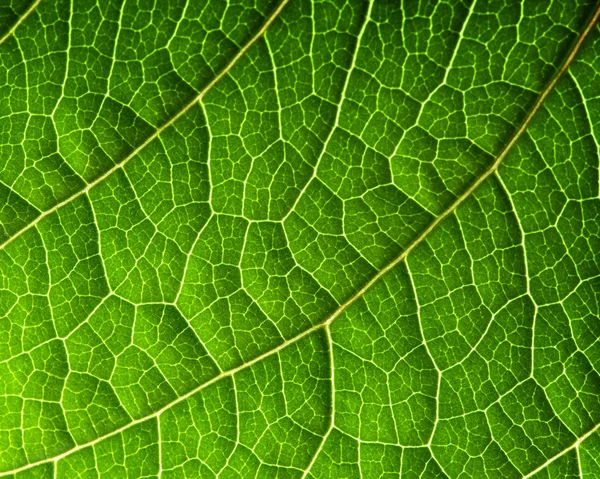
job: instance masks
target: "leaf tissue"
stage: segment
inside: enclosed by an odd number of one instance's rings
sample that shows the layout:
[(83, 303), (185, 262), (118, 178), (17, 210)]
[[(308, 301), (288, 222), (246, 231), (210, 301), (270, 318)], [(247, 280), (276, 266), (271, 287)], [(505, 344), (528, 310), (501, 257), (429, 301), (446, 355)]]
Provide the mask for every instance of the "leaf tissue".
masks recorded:
[(424, 478), (600, 478), (600, 39), (598, 2), (587, 0), (4, 0), (0, 6), (0, 478), (82, 478)]

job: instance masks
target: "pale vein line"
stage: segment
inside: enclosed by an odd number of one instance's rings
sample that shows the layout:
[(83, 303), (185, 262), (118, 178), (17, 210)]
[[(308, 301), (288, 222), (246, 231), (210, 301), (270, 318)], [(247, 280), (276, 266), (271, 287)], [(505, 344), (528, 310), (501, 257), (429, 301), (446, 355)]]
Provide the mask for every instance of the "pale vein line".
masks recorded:
[(333, 321), (351, 304), (361, 297), (376, 282), (401, 262), (432, 233), (442, 221), (452, 214), (486, 179), (496, 171), (516, 143), (525, 132), (531, 123), (535, 115), (541, 108), (548, 95), (552, 92), (557, 83), (567, 70), (579, 51), (583, 43), (600, 17), (600, 5), (599, 5), (567, 56), (562, 65), (538, 98), (536, 102), (508, 143), (499, 154), (495, 160), (481, 176), (443, 212), (396, 258), (382, 269), (353, 296), (343, 304), (326, 320), (327, 325)]
[[(160, 415), (157, 419), (157, 428), (158, 456), (158, 461), (159, 465), (158, 478), (160, 479), (162, 476), (163, 469), (162, 450), (161, 425), (160, 420)], [(96, 457), (96, 454), (93, 454), (94, 457)]]
[[(570, 72), (570, 76), (581, 98), (581, 102), (584, 109), (586, 113), (586, 117), (591, 137), (592, 137), (596, 146), (597, 156), (599, 162), (598, 166), (600, 170), (600, 136), (597, 136), (595, 126), (593, 122), (592, 123), (592, 118), (584, 92), (576, 76), (573, 72)], [(600, 178), (597, 191), (598, 193), (598, 197), (600, 198)], [(562, 211), (561, 214), (562, 217)]]
[(33, 12), (38, 6), (42, 0), (36, 0), (30, 7), (18, 20), (13, 26), (0, 40), (0, 45), (2, 44), (9, 38), (14, 34), (17, 29)]
[(330, 327), (326, 327), (325, 330), (327, 339), (331, 378), (331, 407), (330, 424), (321, 441), (318, 448), (314, 453), (306, 469), (305, 469), (301, 479), (305, 479), (309, 474), (321, 453), (335, 425), (335, 385), (334, 364), (333, 341), (331, 335)]
[[(381, 270), (354, 295), (344, 303), (324, 321), (285, 341), (280, 345), (241, 365), (219, 374), (151, 414), (133, 421), (105, 435), (71, 449), (51, 458), (46, 458), (10, 471), (1, 472), (0, 476), (16, 473), (50, 461), (57, 461), (73, 453), (96, 444), (110, 437), (117, 435), (135, 425), (159, 416), (167, 410), (222, 379), (229, 376), (233, 376), (239, 372), (281, 351), (296, 342), (322, 328), (326, 328), (352, 304), (363, 296), (370, 287), (382, 277), (406, 258), (441, 222), (455, 211), (489, 176), (495, 172), (519, 138), (523, 135), (535, 115), (541, 108), (546, 99), (571, 64), (600, 17), (600, 4), (599, 4), (584, 29), (578, 37), (559, 69), (538, 98), (531, 111), (525, 118), (522, 124), (489, 168), (445, 211), (438, 217), (394, 260)], [(523, 477), (526, 479), (581, 443), (600, 428), (599, 423), (587, 433), (579, 438), (570, 446), (551, 458), (534, 471)], [(255, 42), (290, 0), (284, 0), (260, 31), (250, 42)], [(211, 84), (215, 83), (224, 75), (220, 75)], [(234, 62), (240, 57), (239, 53)]]
[(441, 385), (441, 378), (443, 371), (438, 366), (433, 355), (432, 355), (426, 339), (422, 324), (421, 307), (415, 282), (414, 281), (414, 276), (407, 262), (406, 268), (411, 285), (411, 288), (413, 292), (416, 306), (416, 312), (422, 343), (428, 356), (435, 368), (437, 375), (437, 384), (435, 402), (436, 409), (434, 426), (432, 430), (426, 446), (430, 448), (434, 436), (439, 422), (439, 396)]
[[(465, 32), (476, 6), (477, 0), (473, 0), (469, 8), (461, 29), (458, 34), (458, 38), (449, 63), (441, 83), (438, 84), (435, 89), (431, 91), (426, 100), (422, 102), (418, 116), (414, 124), (419, 126), (425, 105), (429, 103), (434, 95), (439, 91), (442, 86), (447, 86), (448, 76), (451, 70), (453, 69), (455, 60), (463, 41), (466, 37)], [(395, 150), (391, 157), (395, 156), (395, 154), (401, 142), (399, 142), (395, 149)]]
[(80, 444), (58, 455), (40, 460), (10, 471), (0, 472), (0, 476), (3, 476), (17, 473), (47, 462), (54, 461), (56, 462), (82, 449), (93, 446), (134, 426), (157, 417), (177, 404), (181, 403), (202, 390), (229, 376), (233, 376), (239, 372), (273, 355), (278, 353), (289, 346), (314, 332), (324, 327), (323, 322), (286, 341), (278, 346), (247, 362), (229, 370), (221, 373), (194, 389), (174, 400), (153, 413), (138, 419), (136, 419), (121, 427), (111, 432), (86, 443)]
[(346, 99), (346, 95), (352, 74), (356, 67), (356, 61), (367, 26), (371, 20), (372, 8), (374, 4), (374, 0), (370, 1), (365, 15), (365, 19), (356, 38), (356, 43), (355, 48), (352, 54), (352, 59), (341, 92), (333, 124), (324, 143), (313, 169), (312, 175), (306, 182), (292, 206), (288, 211), (283, 220), (284, 221), (292, 214), (307, 190), (312, 183), (317, 177), (317, 172), (324, 156), (326, 155), (329, 144), (339, 126), (339, 121), (343, 104)]
[(586, 433), (580, 437), (569, 446), (558, 453), (554, 456), (550, 458), (544, 463), (534, 470), (527, 474), (523, 476), (523, 479), (527, 479), (533, 476), (544, 469), (556, 460), (572, 450), (579, 447), (579, 445), (596, 432), (600, 427), (600, 423), (599, 423)]
[(9, 244), (23, 233), (34, 227), (42, 220), (64, 206), (70, 203), (79, 197), (86, 194), (93, 188), (115, 172), (125, 166), (130, 160), (136, 156), (147, 146), (161, 134), (195, 106), (222, 78), (226, 76), (251, 47), (260, 39), (286, 6), (290, 0), (283, 0), (266, 21), (261, 28), (243, 48), (238, 52), (230, 63), (191, 101), (180, 110), (174, 116), (161, 126), (140, 145), (125, 158), (85, 187), (41, 214), (35, 220), (19, 230), (2, 243), (0, 243), (0, 250)]
[[(526, 282), (526, 292), (518, 297), (526, 296), (529, 297), (534, 308), (534, 312), (531, 327), (532, 340), (531, 343), (531, 358), (530, 377), (533, 377), (535, 358), (535, 333), (536, 321), (538, 313), (538, 305), (533, 299), (531, 292), (531, 278), (529, 274), (529, 267), (526, 240), (526, 231), (521, 222), (517, 209), (511, 196), (510, 191), (504, 182), (500, 173), (496, 170), (495, 175), (502, 189), (505, 194), (518, 225), (521, 238), (521, 245), (523, 252), (523, 259), (524, 271)], [(511, 302), (517, 298), (513, 298), (505, 307)], [(495, 315), (501, 312), (499, 310)]]

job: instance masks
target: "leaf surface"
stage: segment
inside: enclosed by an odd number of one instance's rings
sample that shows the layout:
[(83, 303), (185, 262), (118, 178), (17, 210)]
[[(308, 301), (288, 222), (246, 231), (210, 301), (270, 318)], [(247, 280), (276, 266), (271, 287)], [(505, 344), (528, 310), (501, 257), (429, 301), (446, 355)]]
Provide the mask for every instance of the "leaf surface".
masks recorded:
[(600, 36), (596, 23), (600, 7), (590, 0), (461, 1), (251, 0), (164, 1), (11, 0), (0, 11), (0, 476), (20, 478), (203, 477), (309, 478), (534, 478), (600, 477)]

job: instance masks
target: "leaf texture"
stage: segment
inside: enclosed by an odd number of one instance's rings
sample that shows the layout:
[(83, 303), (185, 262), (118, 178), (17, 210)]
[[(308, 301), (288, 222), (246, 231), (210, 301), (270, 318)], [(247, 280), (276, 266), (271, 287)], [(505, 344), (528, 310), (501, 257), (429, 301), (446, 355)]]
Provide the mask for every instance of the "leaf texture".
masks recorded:
[(107, 0), (9, 0), (0, 7), (0, 476), (19, 478), (501, 478), (600, 478), (600, 62), (599, 5), (589, 0), (403, 0), (205, 0)]

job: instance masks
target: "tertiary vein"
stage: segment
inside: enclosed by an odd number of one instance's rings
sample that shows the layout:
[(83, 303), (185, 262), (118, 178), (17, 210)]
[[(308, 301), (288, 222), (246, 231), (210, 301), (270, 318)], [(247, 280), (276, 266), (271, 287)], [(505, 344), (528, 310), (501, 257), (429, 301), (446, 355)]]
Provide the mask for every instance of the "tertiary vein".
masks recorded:
[(527, 479), (532, 477), (565, 454), (572, 450), (576, 448), (599, 429), (600, 429), (600, 423), (597, 424), (588, 431), (578, 438), (571, 444), (567, 447), (562, 450), (558, 453), (551, 457), (545, 462), (541, 465), (529, 473), (523, 476), (523, 479)]
[(79, 197), (86, 194), (93, 188), (100, 183), (122, 168), (179, 119), (200, 102), (203, 98), (219, 81), (225, 77), (245, 54), (265, 33), (270, 26), (281, 13), (290, 0), (283, 0), (267, 19), (258, 32), (253, 36), (249, 42), (242, 47), (232, 60), (225, 68), (218, 73), (212, 81), (189, 102), (172, 117), (158, 128), (127, 156), (104, 173), (81, 189), (49, 209), (43, 212), (33, 221), (20, 229), (3, 241), (0, 245), (1, 250), (25, 232), (34, 227), (41, 221), (61, 208), (72, 202)]
[[(452, 215), (461, 204), (478, 189), (481, 184), (498, 169), (511, 150), (530, 125), (533, 119), (557, 84), (573, 62), (585, 41), (600, 18), (600, 3), (599, 3), (559, 68), (539, 96), (533, 106), (511, 138), (488, 168), (444, 211), (397, 257), (372, 277), (361, 289), (342, 304), (329, 316), (321, 322), (282, 343), (278, 346), (237, 367), (224, 371), (154, 412), (141, 418), (136, 419), (116, 430), (85, 443), (76, 446), (54, 457), (46, 458), (12, 470), (0, 473), (0, 476), (16, 473), (43, 463), (59, 460), (77, 451), (94, 445), (110, 437), (114, 436), (135, 425), (160, 416), (164, 412), (175, 405), (184, 401), (195, 394), (226, 377), (231, 376), (281, 351), (290, 345), (321, 329), (326, 328), (352, 304), (362, 297), (375, 283), (401, 262), (431, 234), (443, 220)], [(84, 189), (42, 215), (46, 216), (86, 192), (93, 186), (121, 167), (200, 100), (204, 94), (226, 74), (255, 41), (260, 38), (290, 0), (284, 0), (267, 20), (261, 29), (233, 60), (201, 93), (172, 119), (160, 128), (128, 157)], [(600, 424), (597, 424), (567, 447), (553, 456), (533, 471), (524, 476), (524, 479), (532, 476), (563, 455), (578, 446), (600, 428)], [(24, 231), (30, 228), (42, 218), (40, 216), (36, 221), (21, 230), (7, 242), (0, 246), (2, 247)]]

